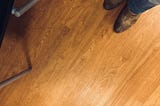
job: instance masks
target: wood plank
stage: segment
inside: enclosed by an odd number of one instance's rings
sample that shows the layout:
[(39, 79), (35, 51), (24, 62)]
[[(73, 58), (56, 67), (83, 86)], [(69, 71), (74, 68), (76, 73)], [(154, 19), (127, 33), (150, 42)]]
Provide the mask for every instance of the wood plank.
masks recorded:
[(33, 68), (32, 72), (26, 76), (10, 85), (0, 90), (0, 105), (3, 106), (159, 106), (160, 85), (160, 34), (159, 7), (154, 8), (142, 15), (136, 24), (126, 32), (119, 34), (114, 33), (112, 29), (115, 20), (122, 6), (119, 7), (110, 11), (105, 11), (102, 6), (102, 0), (94, 0), (90, 1), (84, 0), (41, 0), (33, 9), (19, 19), (12, 17), (10, 21), (9, 25), (0, 54), (0, 81), (14, 75), (32, 64)]

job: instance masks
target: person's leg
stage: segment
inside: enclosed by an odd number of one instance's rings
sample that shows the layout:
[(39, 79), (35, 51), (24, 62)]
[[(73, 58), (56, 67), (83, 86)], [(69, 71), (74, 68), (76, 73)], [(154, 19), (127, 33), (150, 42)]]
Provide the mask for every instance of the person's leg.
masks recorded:
[(139, 14), (145, 12), (147, 10), (148, 10), (157, 5), (160, 4), (160, 0), (128, 0), (128, 5), (127, 6), (129, 10), (135, 14)]
[(145, 12), (147, 10), (151, 9), (151, 8), (156, 6), (156, 5), (160, 4), (160, 0), (129, 0), (127, 4), (123, 10), (122, 10), (115, 23), (114, 27), (114, 31), (118, 33), (121, 32), (125, 31), (126, 30), (132, 26), (134, 24), (135, 24), (139, 17), (141, 13)]

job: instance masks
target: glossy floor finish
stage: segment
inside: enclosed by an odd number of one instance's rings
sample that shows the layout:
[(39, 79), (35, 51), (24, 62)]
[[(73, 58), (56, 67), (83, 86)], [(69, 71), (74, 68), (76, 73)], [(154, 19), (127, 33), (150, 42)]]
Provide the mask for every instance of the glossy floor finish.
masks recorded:
[(109, 11), (105, 11), (102, 7), (102, 0), (41, 0), (32, 10), (20, 18), (11, 17), (7, 31), (0, 53), (0, 79), (1, 81), (27, 68), (32, 64), (33, 68), (32, 72), (19, 80), (0, 90), (0, 106), (160, 106), (160, 11), (160, 7), (155, 8), (142, 15), (136, 25), (124, 33), (118, 34), (114, 33), (112, 29), (115, 20), (120, 10), (121, 6), (119, 8)]

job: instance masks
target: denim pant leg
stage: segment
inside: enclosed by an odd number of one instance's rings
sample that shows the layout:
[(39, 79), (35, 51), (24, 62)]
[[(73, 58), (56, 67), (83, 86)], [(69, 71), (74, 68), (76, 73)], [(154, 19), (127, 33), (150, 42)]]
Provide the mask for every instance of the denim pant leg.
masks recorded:
[(147, 10), (159, 4), (160, 4), (160, 0), (128, 0), (128, 7), (130, 11), (136, 14), (138, 14), (142, 13)]

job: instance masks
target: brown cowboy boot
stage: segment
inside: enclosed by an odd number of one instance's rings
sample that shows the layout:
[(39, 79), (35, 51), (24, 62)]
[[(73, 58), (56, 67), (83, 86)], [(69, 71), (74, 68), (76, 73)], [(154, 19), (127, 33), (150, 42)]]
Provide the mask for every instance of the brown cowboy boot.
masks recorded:
[(107, 10), (108, 10), (112, 9), (116, 7), (124, 1), (125, 0), (104, 0), (103, 7)]
[(118, 33), (122, 32), (126, 30), (132, 26), (132, 25), (136, 23), (140, 15), (139, 13), (138, 15), (131, 12), (127, 7), (128, 6), (125, 6), (119, 15), (114, 25), (114, 31)]

